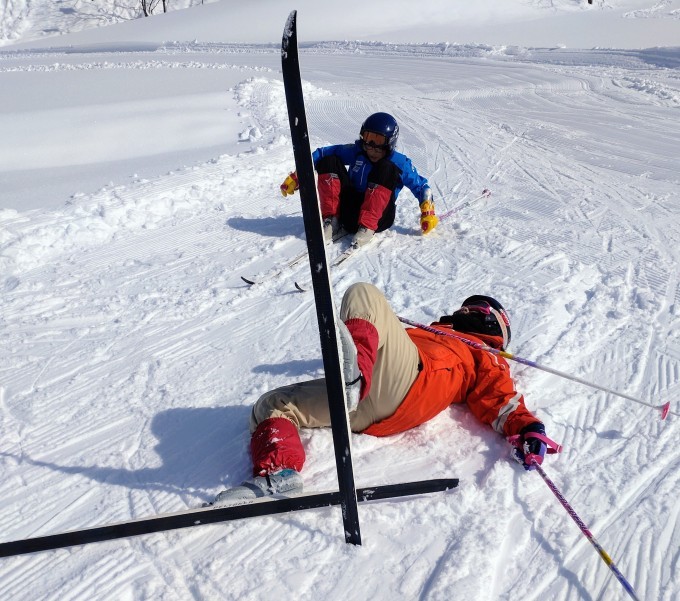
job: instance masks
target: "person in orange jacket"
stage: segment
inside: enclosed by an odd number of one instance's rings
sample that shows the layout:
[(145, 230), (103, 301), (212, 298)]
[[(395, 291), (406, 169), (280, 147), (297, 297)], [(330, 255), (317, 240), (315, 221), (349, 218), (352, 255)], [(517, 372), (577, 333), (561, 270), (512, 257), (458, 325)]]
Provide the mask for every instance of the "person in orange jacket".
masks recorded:
[[(421, 329), (405, 329), (380, 290), (371, 284), (357, 283), (350, 286), (343, 297), (338, 325), (345, 359), (344, 372), (348, 400), (358, 397), (358, 403), (348, 402), (351, 432), (380, 436), (393, 435), (421, 425), (454, 403), (465, 403), (476, 418), (507, 438), (518, 437), (517, 457), (527, 469), (533, 469), (533, 460), (540, 465), (547, 450), (553, 451), (557, 446), (546, 437), (544, 425), (525, 405), (523, 395), (517, 391), (506, 361), (500, 356), (467, 344), (458, 338), (504, 351), (511, 340), (510, 320), (502, 305), (491, 296), (470, 295), (452, 315), (443, 316), (431, 326), (444, 332), (455, 332), (457, 337), (443, 336)], [(216, 503), (226, 503), (278, 493), (302, 491), (301, 471), (305, 460), (305, 452), (298, 432), (299, 428), (329, 427), (330, 419), (325, 379), (321, 378), (278, 388), (262, 395), (254, 405), (251, 414), (251, 450), (254, 477), (238, 486), (222, 492), (216, 498)]]

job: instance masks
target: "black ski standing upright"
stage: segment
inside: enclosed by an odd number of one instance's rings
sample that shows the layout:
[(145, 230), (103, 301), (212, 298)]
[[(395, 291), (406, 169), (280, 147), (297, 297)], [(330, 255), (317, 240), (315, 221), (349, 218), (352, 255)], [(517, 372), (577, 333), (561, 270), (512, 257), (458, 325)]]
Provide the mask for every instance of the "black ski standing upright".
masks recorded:
[(282, 71), (296, 168), (298, 179), (317, 315), (335, 452), (343, 521), (346, 542), (360, 546), (361, 541), (355, 485), (351, 457), (349, 424), (345, 400), (345, 392), (337, 342), (334, 307), (324, 241), (322, 222), (316, 190), (299, 65), (296, 24), (297, 11), (292, 11), (287, 19), (282, 40)]

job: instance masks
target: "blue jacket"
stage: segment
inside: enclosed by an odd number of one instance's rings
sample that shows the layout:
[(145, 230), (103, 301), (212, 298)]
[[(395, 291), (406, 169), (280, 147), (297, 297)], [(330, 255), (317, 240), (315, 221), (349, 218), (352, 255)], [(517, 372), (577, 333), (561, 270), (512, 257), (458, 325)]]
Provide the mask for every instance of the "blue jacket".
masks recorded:
[[(347, 167), (351, 184), (357, 191), (362, 192), (366, 191), (368, 175), (371, 171), (372, 164), (363, 150), (361, 141), (357, 140), (354, 144), (334, 145), (318, 148), (313, 153), (312, 157), (314, 165), (324, 156), (337, 155)], [(394, 198), (396, 198), (403, 187), (408, 187), (421, 204), (423, 200), (424, 193), (429, 187), (427, 179), (419, 175), (409, 158), (400, 152), (393, 151), (386, 157), (399, 168), (401, 174), (400, 183), (394, 190)]]

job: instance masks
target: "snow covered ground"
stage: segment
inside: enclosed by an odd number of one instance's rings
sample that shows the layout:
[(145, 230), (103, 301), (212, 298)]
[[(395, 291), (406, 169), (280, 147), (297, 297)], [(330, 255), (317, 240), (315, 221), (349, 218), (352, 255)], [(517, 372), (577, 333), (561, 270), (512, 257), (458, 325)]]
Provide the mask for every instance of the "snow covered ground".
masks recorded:
[[(400, 147), (430, 180), (440, 214), (490, 188), (492, 196), (465, 209), (426, 238), (418, 234), (418, 204), (406, 190), (400, 197), (396, 224), (371, 248), (332, 273), (337, 298), (354, 281), (371, 281), (383, 289), (400, 315), (428, 323), (475, 292), (493, 294), (509, 309), (513, 331), (512, 353), (656, 404), (670, 400), (677, 414), (680, 370), (680, 152), (680, 0), (533, 0), (426, 3), (418, 15), (407, 2), (371, 2), (364, 19), (332, 14), (320, 2), (220, 2), (92, 31), (66, 20), (40, 21), (39, 2), (9, 0), (0, 16), (4, 45), (0, 62), (0, 542), (195, 507), (248, 475), (248, 409), (261, 393), (279, 385), (322, 375), (312, 295), (295, 292), (292, 281), (309, 277), (304, 264), (265, 284), (248, 289), (239, 277), (266, 274), (305, 248), (298, 198), (282, 199), (277, 187), (293, 165), (280, 70), (279, 39), (288, 10), (298, 8), (302, 66), (312, 146), (353, 140), (364, 117), (377, 109), (392, 112), (401, 124)], [(444, 599), (625, 600), (626, 593), (537, 474), (526, 474), (508, 459), (508, 444), (457, 406), (418, 429), (387, 439), (352, 436), (357, 486), (459, 476), (461, 487), (448, 493), (360, 505), (363, 546), (344, 545), (338, 508), (211, 526), (0, 560), (0, 599), (60, 599)], [(661, 421), (657, 411), (524, 366), (512, 365), (519, 387), (565, 452), (547, 459), (544, 468), (644, 600), (680, 599), (680, 457), (678, 416)], [(308, 492), (336, 488), (331, 433), (326, 430), (302, 433), (309, 460), (303, 473)], [(78, 32), (52, 38), (37, 34), (51, 29)], [(85, 4), (62, 1), (65, 10)]]

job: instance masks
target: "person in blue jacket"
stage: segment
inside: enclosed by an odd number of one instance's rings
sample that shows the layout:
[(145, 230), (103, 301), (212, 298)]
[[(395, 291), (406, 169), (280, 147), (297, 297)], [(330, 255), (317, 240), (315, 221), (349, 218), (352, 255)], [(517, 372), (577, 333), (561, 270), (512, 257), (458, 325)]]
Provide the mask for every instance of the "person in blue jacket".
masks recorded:
[[(318, 175), (317, 185), (326, 242), (336, 239), (346, 232), (354, 234), (353, 245), (359, 247), (370, 241), (375, 233), (388, 229), (394, 222), (397, 196), (404, 186), (408, 187), (419, 202), (421, 210), (421, 231), (428, 233), (437, 226), (438, 220), (435, 214), (432, 193), (426, 178), (420, 176), (409, 158), (395, 150), (399, 134), (399, 127), (394, 117), (387, 113), (379, 112), (369, 116), (362, 124), (359, 138), (354, 143), (317, 148), (311, 156)], [(293, 194), (298, 188), (296, 173), (291, 173), (281, 186), (283, 195)]]

